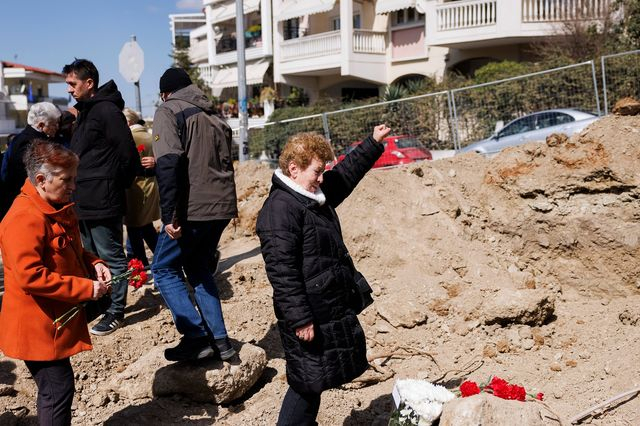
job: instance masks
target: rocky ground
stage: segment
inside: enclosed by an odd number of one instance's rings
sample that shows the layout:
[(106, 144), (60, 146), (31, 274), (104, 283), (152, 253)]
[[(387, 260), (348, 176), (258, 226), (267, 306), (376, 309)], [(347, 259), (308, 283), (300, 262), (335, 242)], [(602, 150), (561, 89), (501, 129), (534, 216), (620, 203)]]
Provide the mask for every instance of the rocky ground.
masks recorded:
[[(524, 386), (531, 393), (544, 392), (546, 405), (565, 422), (579, 412), (620, 393), (640, 386), (640, 235), (638, 223), (640, 216), (640, 116), (609, 116), (568, 140), (560, 137), (507, 150), (491, 159), (472, 154), (389, 170), (371, 171), (350, 198), (338, 209), (346, 241), (357, 265), (374, 287), (375, 303), (360, 315), (367, 335), (372, 368), (355, 383), (324, 393), (318, 421), (322, 425), (386, 425), (393, 406), (391, 395), (394, 378), (421, 378), (456, 387), (462, 378), (484, 382), (493, 374)], [(145, 355), (176, 343), (178, 335), (158, 293), (151, 286), (131, 292), (125, 327), (108, 336), (94, 338), (94, 350), (71, 358), (78, 380), (73, 424), (142, 425), (175, 424), (274, 425), (286, 387), (283, 355), (272, 309), (271, 294), (254, 229), (256, 215), (269, 190), (271, 170), (256, 163), (242, 163), (237, 172), (240, 218), (228, 228), (221, 246), (222, 260), (217, 277), (228, 329), (237, 348), (254, 345), (265, 350), (267, 363), (260, 377), (247, 393), (230, 403), (199, 402), (182, 394), (159, 397), (139, 397), (125, 390), (115, 391), (108, 384)], [(22, 363), (0, 357), (0, 424), (35, 424), (35, 387)], [(585, 421), (595, 425), (640, 425), (640, 399), (631, 397)]]

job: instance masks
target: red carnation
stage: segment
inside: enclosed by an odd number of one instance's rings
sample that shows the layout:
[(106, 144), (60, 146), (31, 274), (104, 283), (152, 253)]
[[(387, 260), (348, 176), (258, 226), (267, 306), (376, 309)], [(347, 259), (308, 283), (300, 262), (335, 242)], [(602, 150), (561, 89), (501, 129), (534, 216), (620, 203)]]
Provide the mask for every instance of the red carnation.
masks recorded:
[(127, 269), (133, 271), (133, 274), (136, 274), (145, 269), (144, 264), (138, 259), (133, 258), (135, 259), (132, 259), (128, 262)]
[(142, 144), (141, 144), (137, 146), (137, 149), (140, 154), (142, 154), (145, 150), (145, 146)]
[(525, 388), (517, 385), (510, 385), (511, 390), (509, 399), (521, 401), (525, 401), (526, 397), (526, 393)]
[(476, 382), (470, 381), (464, 381), (460, 386), (461, 397), (466, 397), (478, 394), (480, 393), (480, 389)]
[(487, 388), (492, 390), (494, 396), (505, 399), (510, 399), (511, 393), (511, 386), (504, 380), (498, 377), (493, 377), (490, 383)]
[(538, 393), (535, 398), (538, 400), (542, 401), (544, 397), (544, 394), (542, 393)]

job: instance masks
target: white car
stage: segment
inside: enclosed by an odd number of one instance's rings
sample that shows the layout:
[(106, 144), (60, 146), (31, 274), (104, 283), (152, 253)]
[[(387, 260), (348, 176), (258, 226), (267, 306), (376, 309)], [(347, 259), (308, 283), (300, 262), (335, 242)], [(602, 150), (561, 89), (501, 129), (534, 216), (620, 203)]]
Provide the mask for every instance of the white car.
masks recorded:
[(580, 131), (600, 117), (596, 115), (572, 109), (553, 109), (530, 114), (512, 121), (488, 138), (468, 145), (458, 150), (456, 154), (475, 152), (486, 155), (496, 153), (507, 147), (519, 145), (535, 141), (545, 141), (547, 136), (553, 133), (563, 133), (569, 136)]

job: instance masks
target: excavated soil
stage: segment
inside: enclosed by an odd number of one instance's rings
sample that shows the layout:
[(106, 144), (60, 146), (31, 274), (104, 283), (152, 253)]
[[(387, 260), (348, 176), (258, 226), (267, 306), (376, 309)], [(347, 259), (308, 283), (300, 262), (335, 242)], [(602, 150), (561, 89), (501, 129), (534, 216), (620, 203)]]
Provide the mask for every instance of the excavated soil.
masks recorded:
[[(563, 138), (511, 148), (490, 159), (472, 154), (394, 169), (371, 171), (339, 210), (345, 239), (356, 263), (372, 284), (376, 301), (360, 316), (367, 335), (372, 368), (358, 382), (324, 393), (318, 421), (322, 425), (385, 425), (393, 406), (391, 394), (394, 378), (416, 378), (440, 381), (453, 388), (465, 377), (482, 383), (493, 374), (522, 385), (531, 393), (543, 392), (549, 408), (566, 421), (579, 412), (620, 393), (640, 386), (640, 225), (640, 116), (609, 116), (567, 140)], [(255, 218), (269, 190), (272, 171), (257, 163), (242, 163), (237, 171), (240, 218), (228, 228), (221, 245), (222, 261), (217, 275), (227, 327), (237, 346), (247, 341), (264, 348), (270, 361), (260, 380), (242, 399), (226, 406), (193, 402), (180, 396), (132, 401), (99, 391), (104, 381), (125, 368), (153, 346), (176, 342), (179, 337), (158, 293), (150, 287), (130, 292), (125, 327), (108, 336), (93, 338), (94, 350), (72, 357), (77, 387), (73, 424), (142, 425), (192, 424), (197, 425), (274, 425), (286, 387), (285, 366), (272, 308), (271, 293), (255, 232)], [(0, 424), (36, 424), (35, 387), (22, 362), (0, 357)], [(593, 425), (640, 424), (640, 398), (629, 398), (586, 421)], [(503, 313), (504, 307), (517, 299), (532, 300), (532, 310)]]

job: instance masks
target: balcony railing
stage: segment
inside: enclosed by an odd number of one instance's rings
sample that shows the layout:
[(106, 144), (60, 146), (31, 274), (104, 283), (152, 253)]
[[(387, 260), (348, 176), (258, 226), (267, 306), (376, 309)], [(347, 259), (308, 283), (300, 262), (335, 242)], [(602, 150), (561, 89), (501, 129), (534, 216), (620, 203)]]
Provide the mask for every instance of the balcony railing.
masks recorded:
[(381, 54), (385, 54), (386, 49), (385, 34), (384, 32), (376, 32), (367, 30), (355, 29), (353, 36), (353, 51), (356, 53)]
[[(281, 45), (282, 57), (282, 61), (297, 60), (312, 57), (334, 55), (340, 53), (341, 45), (341, 35), (339, 30), (319, 34), (291, 39), (283, 41)], [(385, 33), (367, 30), (355, 29), (353, 35), (353, 53), (385, 54), (386, 48)]]
[(283, 41), (281, 45), (282, 51), (282, 61), (302, 59), (310, 57), (334, 55), (340, 53), (341, 42), (340, 37), (340, 30), (292, 39)]
[(438, 6), (437, 13), (437, 25), (438, 31), (444, 31), (492, 25), (496, 25), (497, 9), (497, 0), (491, 0), (475, 1), (458, 1)]
[(522, 0), (522, 22), (555, 22), (577, 20), (600, 19), (604, 18), (608, 12), (612, 1), (610, 0)]

